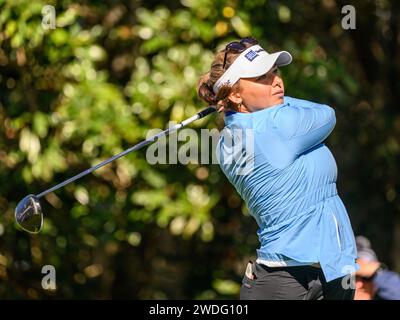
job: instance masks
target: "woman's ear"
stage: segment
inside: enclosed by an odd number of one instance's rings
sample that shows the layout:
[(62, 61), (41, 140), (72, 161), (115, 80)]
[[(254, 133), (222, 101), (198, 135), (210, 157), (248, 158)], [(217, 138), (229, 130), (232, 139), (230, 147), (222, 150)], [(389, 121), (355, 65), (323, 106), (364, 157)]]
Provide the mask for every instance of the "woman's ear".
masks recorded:
[(242, 102), (242, 98), (240, 94), (237, 90), (233, 90), (228, 96), (228, 99), (232, 102), (237, 105), (240, 105)]

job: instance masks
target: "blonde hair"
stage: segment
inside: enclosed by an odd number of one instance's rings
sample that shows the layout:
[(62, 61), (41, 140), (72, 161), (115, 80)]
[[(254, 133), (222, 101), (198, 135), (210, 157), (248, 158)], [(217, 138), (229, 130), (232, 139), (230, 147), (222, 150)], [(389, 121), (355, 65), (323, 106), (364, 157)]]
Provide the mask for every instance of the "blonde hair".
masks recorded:
[[(216, 95), (213, 91), (213, 86), (215, 83), (224, 73), (240, 54), (240, 53), (227, 51), (226, 56), (226, 63), (223, 68), (223, 63), (225, 55), (226, 49), (220, 51), (216, 54), (212, 63), (210, 71), (203, 75), (199, 80), (197, 86), (197, 93), (199, 98), (203, 100), (209, 104), (217, 105), (218, 107), (222, 107), (236, 111), (238, 110), (238, 104), (234, 103), (227, 98), (231, 92), (237, 92), (239, 89), (239, 82), (236, 82), (233, 86), (225, 85), (220, 88)], [(252, 45), (250, 44), (245, 46), (248, 47)]]

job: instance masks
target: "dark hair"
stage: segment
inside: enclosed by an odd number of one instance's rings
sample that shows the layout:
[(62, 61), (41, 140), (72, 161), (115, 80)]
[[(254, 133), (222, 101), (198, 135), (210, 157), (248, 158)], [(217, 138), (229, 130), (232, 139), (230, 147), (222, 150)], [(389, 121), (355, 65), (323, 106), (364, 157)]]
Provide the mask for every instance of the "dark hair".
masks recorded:
[[(216, 95), (213, 91), (213, 86), (215, 83), (224, 73), (240, 54), (241, 53), (226, 51), (226, 64), (223, 69), (223, 63), (225, 55), (225, 49), (220, 51), (216, 54), (212, 63), (210, 71), (203, 75), (199, 80), (197, 86), (197, 93), (199, 98), (203, 100), (209, 104), (217, 105), (226, 109), (229, 109), (237, 111), (238, 105), (229, 100), (228, 97), (230, 93), (239, 90), (239, 82), (235, 83), (233, 86), (225, 85), (219, 88), (219, 89)], [(251, 47), (251, 44), (248, 44), (247, 47)]]

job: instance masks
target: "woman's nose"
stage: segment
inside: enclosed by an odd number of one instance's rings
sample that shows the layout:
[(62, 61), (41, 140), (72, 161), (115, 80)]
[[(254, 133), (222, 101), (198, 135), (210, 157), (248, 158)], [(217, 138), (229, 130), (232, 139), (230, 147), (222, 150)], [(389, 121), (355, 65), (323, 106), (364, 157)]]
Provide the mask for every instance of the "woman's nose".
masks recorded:
[(283, 82), (281, 78), (277, 75), (274, 75), (273, 83), (271, 84), (275, 87), (276, 86), (282, 87)]

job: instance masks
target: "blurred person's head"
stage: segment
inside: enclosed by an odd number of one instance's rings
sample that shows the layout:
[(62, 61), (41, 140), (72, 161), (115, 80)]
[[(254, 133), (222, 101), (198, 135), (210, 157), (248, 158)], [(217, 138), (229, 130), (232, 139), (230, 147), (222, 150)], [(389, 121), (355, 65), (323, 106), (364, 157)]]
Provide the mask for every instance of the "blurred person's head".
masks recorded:
[(200, 79), (198, 83), (198, 96), (209, 104), (217, 105), (220, 111), (225, 111), (229, 110), (246, 113), (252, 112), (278, 104), (283, 103), (284, 89), (283, 81), (278, 72), (278, 66), (288, 65), (293, 59), (288, 52), (284, 51), (268, 54), (258, 43), (258, 41), (252, 38), (245, 38), (238, 41), (230, 42), (225, 48), (217, 53), (211, 65), (211, 70)]
[(372, 250), (371, 245), (369, 239), (363, 236), (356, 236), (357, 256), (357, 262), (361, 268), (356, 272), (356, 283), (355, 300), (371, 300), (374, 298), (376, 291), (373, 284), (372, 278), (380, 266), (376, 253)]

